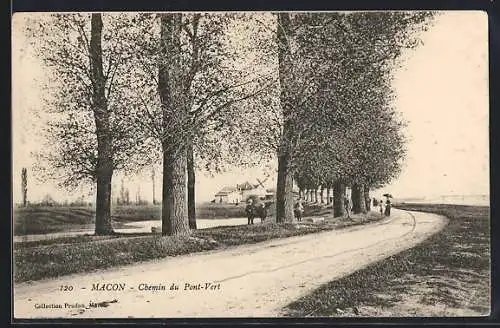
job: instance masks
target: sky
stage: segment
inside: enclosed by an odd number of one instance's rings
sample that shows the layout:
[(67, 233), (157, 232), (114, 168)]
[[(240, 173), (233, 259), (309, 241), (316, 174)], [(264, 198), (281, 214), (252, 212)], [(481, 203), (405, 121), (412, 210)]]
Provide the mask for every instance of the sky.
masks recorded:
[(484, 12), (451, 12), (440, 15), (433, 27), (423, 37), (424, 45), (410, 54), (404, 68), (397, 73), (393, 86), (397, 93), (396, 107), (408, 122), (407, 135), (410, 139), (408, 146), (408, 154), (404, 170), (398, 179), (384, 189), (394, 194), (404, 196), (419, 196), (473, 194), (489, 194), (489, 124), (487, 18)]
[[(407, 147), (408, 152), (401, 175), (389, 185), (376, 192), (389, 192), (398, 197), (415, 197), (445, 195), (489, 194), (489, 130), (487, 15), (482, 12), (453, 11), (439, 14), (430, 29), (422, 35), (423, 45), (403, 54), (403, 67), (394, 73), (393, 87), (396, 95), (395, 107), (408, 123), (405, 133), (409, 140)], [(33, 163), (30, 153), (41, 146), (40, 130), (44, 123), (43, 114), (36, 110), (43, 93), (40, 86), (46, 75), (19, 28), (24, 18), (15, 15), (13, 20), (12, 75), (13, 92), (12, 96), (13, 188), (13, 202), (19, 202), (21, 198), (20, 172), (22, 167), (28, 167), (28, 200), (37, 201), (47, 194), (58, 200), (70, 199), (80, 195), (85, 189), (69, 192), (58, 188), (54, 182), (39, 182), (30, 174)], [(265, 178), (261, 168), (246, 170), (236, 168), (229, 172), (215, 176), (198, 171), (196, 185), (197, 201), (209, 201), (221, 187)], [(142, 199), (152, 200), (151, 171), (139, 176), (123, 178), (125, 185), (129, 188), (132, 200), (139, 191)], [(156, 174), (156, 200), (161, 194), (161, 176)], [(115, 174), (113, 185), (115, 192), (119, 189), (122, 177)], [(275, 177), (271, 176), (265, 183), (266, 187), (275, 187)]]

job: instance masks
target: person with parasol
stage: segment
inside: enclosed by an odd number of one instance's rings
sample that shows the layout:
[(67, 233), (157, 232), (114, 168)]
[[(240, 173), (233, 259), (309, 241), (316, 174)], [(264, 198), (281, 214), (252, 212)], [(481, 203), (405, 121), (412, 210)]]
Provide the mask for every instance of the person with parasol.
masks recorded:
[(391, 194), (387, 194), (387, 193), (382, 196), (386, 197), (385, 212), (384, 211), (385, 216), (390, 216), (391, 208), (392, 207), (391, 203), (390, 198), (394, 198), (393, 197)]

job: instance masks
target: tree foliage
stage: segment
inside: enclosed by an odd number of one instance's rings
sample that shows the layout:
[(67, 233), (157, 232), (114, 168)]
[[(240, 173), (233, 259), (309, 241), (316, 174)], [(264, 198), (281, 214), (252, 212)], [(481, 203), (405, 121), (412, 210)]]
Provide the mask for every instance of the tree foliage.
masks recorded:
[[(32, 46), (42, 61), (50, 80), (44, 85), (45, 97), (41, 106), (48, 115), (48, 124), (44, 134), (46, 140), (45, 147), (35, 154), (38, 159), (38, 169), (42, 178), (54, 178), (64, 187), (73, 188), (82, 183), (96, 183), (97, 151), (96, 125), (92, 110), (92, 93), (93, 83), (91, 75), (90, 40), (90, 14), (43, 14), (33, 16), (25, 28)], [(135, 123), (134, 114), (137, 110), (132, 101), (135, 92), (130, 75), (132, 54), (130, 44), (125, 41), (131, 19), (125, 14), (103, 14), (103, 71), (105, 82), (105, 90), (113, 137), (113, 165), (115, 170), (132, 171), (147, 163), (141, 153), (148, 142), (141, 130)]]
[(388, 182), (399, 174), (401, 165), (405, 152), (402, 130), (404, 124), (392, 108), (393, 92), (391, 88), (391, 74), (403, 49), (416, 47), (419, 40), (415, 33), (418, 29), (427, 27), (426, 23), (433, 13), (425, 12), (411, 12), (372, 13), (309, 14), (299, 14), (295, 17), (297, 28), (294, 35), (299, 48), (300, 60), (295, 64), (316, 68), (311, 80), (308, 97), (303, 99), (303, 107), (298, 112), (302, 138), (295, 149), (295, 167), (299, 171), (296, 175), (317, 185), (339, 179), (350, 184), (365, 184), (371, 187), (378, 187)]
[(235, 16), (230, 14), (198, 13), (183, 13), (181, 20), (179, 62), (183, 72), (181, 78), (184, 92), (188, 95), (188, 116), (181, 121), (172, 119), (169, 127), (161, 126), (161, 110), (160, 101), (157, 91), (158, 86), (157, 69), (160, 62), (167, 60), (160, 55), (159, 22), (156, 14), (136, 14), (133, 20), (134, 28), (129, 35), (130, 41), (137, 40), (134, 51), (135, 68), (134, 73), (135, 85), (143, 91), (137, 95), (137, 106), (141, 109), (136, 118), (137, 123), (153, 138), (160, 141), (168, 138), (171, 131), (177, 131), (176, 143), (169, 142), (171, 149), (179, 149), (191, 142), (197, 155), (197, 167), (217, 172), (224, 169), (226, 163), (238, 164), (245, 161), (245, 157), (235, 158), (237, 154), (249, 154), (243, 149), (246, 139), (238, 139), (242, 134), (243, 126), (248, 125), (249, 118), (240, 104), (263, 91), (271, 77), (265, 72), (253, 72), (245, 61), (239, 64), (237, 56), (244, 56), (245, 51), (231, 40), (230, 30), (235, 26)]

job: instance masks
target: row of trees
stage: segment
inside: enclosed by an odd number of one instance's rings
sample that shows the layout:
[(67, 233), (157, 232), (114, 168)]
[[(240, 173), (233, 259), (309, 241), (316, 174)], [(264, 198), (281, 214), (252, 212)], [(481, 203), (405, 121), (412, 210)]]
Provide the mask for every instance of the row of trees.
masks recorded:
[(162, 166), (162, 233), (170, 235), (184, 235), (196, 228), (195, 197), (194, 189), (196, 167), (218, 172), (228, 164), (251, 165), (277, 157), (278, 165), (276, 208), (276, 222), (293, 221), (292, 187), (294, 178), (302, 190), (320, 186), (333, 187), (336, 201), (347, 183), (359, 194), (387, 182), (397, 174), (404, 151), (401, 125), (390, 106), (390, 70), (403, 47), (414, 46), (413, 31), (430, 17), (430, 13), (277, 13), (245, 14), (227, 13), (95, 14), (57, 14), (34, 17), (26, 26), (34, 47), (52, 73), (44, 108), (52, 115), (46, 134), (49, 151), (39, 153), (40, 172), (47, 178), (55, 178), (68, 188), (86, 181), (97, 185), (96, 212), (96, 235), (111, 234), (111, 181), (115, 171), (134, 171), (159, 162)]
[(399, 174), (405, 153), (405, 141), (402, 133), (403, 123), (392, 106), (391, 74), (403, 49), (416, 47), (419, 42), (415, 31), (426, 28), (433, 13), (425, 12), (414, 13), (402, 12), (378, 13), (364, 13), (278, 14), (278, 53), (280, 88), (280, 113), (283, 117), (280, 132), (275, 143), (278, 156), (277, 222), (293, 221), (292, 196), (291, 192), (294, 178), (301, 191), (333, 188), (335, 217), (343, 215), (343, 197), (347, 185), (351, 186), (354, 213), (365, 212), (369, 201), (369, 190), (384, 185)]

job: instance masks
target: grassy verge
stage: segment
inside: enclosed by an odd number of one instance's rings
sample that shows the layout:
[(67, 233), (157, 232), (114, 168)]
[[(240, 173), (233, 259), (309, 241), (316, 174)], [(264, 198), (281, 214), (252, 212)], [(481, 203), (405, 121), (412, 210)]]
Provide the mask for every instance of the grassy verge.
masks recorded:
[[(95, 210), (91, 207), (55, 206), (34, 206), (23, 208), (14, 208), (14, 235), (42, 234), (90, 229), (94, 229), (95, 219)], [(113, 228), (121, 228), (125, 223), (152, 220), (161, 220), (161, 209), (160, 205), (121, 205), (112, 207)], [(197, 219), (210, 219), (241, 218), (246, 216), (244, 209), (245, 204), (240, 204), (237, 206), (233, 204), (219, 204), (206, 203), (197, 205)]]
[(335, 219), (313, 223), (301, 222), (301, 224), (281, 224), (269, 223), (252, 225), (217, 227), (194, 231), (190, 238), (180, 238), (150, 234), (125, 234), (106, 237), (99, 237), (88, 235), (27, 242), (19, 242), (14, 244), (14, 282), (30, 281), (105, 268), (161, 258), (223, 248), (238, 245), (256, 243), (272, 239), (289, 237), (365, 224), (381, 219), (376, 213), (370, 213), (363, 217), (359, 216), (350, 221)]
[(488, 314), (490, 306), (490, 250), (489, 207), (448, 205), (403, 204), (397, 208), (408, 210), (423, 211), (444, 215), (450, 219), (449, 224), (441, 231), (418, 246), (376, 263), (345, 277), (322, 286), (313, 292), (288, 305), (285, 309), (286, 316), (295, 317), (318, 316), (475, 316)]
[[(14, 235), (18, 236), (36, 234), (42, 234), (83, 230), (90, 229), (94, 229), (95, 221), (95, 210), (91, 207), (61, 206), (34, 206), (23, 208), (14, 208)], [(161, 209), (160, 205), (115, 205), (112, 209), (112, 215), (113, 227), (116, 229), (123, 228), (125, 223), (153, 220), (161, 221)], [(213, 220), (231, 218), (245, 218), (246, 216), (244, 203), (237, 204), (202, 203), (197, 205), (196, 213), (197, 219), (209, 219)], [(306, 206), (305, 215), (323, 215), (327, 212), (331, 212), (331, 208), (326, 209), (320, 205)], [(274, 208), (272, 205), (269, 214), (271, 217), (274, 212)]]

